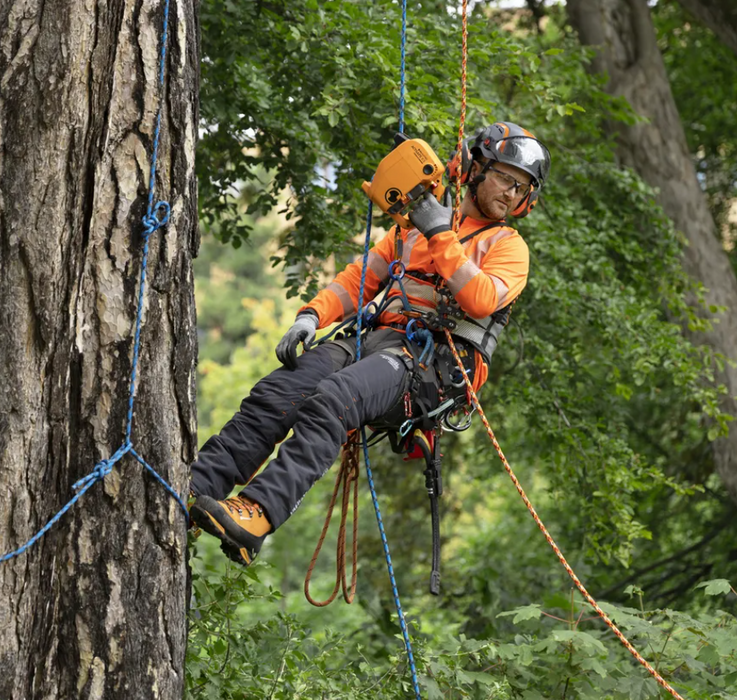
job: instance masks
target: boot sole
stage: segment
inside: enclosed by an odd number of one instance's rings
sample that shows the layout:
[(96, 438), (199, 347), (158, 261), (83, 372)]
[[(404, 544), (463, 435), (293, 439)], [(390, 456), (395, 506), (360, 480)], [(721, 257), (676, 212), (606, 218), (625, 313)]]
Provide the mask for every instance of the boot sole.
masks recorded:
[(258, 550), (255, 542), (252, 548), (253, 555), (249, 552), (249, 548), (237, 540), (228, 532), (228, 528), (218, 521), (206, 508), (208, 502), (212, 501), (211, 507), (221, 509), (216, 500), (206, 496), (202, 496), (197, 500), (206, 501), (201, 506), (195, 501), (190, 510), (190, 514), (195, 523), (203, 530), (221, 541), (220, 547), (226, 556), (233, 561), (245, 567), (249, 566)]

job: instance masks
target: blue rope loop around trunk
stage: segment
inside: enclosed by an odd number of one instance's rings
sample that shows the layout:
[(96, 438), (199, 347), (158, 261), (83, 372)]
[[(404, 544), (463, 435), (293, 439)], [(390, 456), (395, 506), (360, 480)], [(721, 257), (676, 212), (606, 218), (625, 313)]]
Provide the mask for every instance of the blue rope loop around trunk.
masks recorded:
[(178, 503), (188, 523), (189, 517), (186, 504), (173, 487), (146, 462), (134, 448), (131, 440), (140, 349), (140, 340), (146, 284), (146, 278), (150, 236), (156, 231), (166, 226), (170, 215), (170, 204), (165, 201), (159, 201), (154, 205), (155, 185), (161, 129), (162, 102), (165, 85), (165, 66), (168, 40), (169, 0), (165, 0), (164, 4), (158, 77), (159, 92), (152, 153), (146, 214), (142, 218), (144, 243), (140, 275), (133, 353), (128, 395), (128, 408), (124, 443), (112, 456), (97, 463), (90, 473), (78, 480), (73, 486), (76, 493), (39, 531), (20, 547), (0, 557), (0, 564), (24, 553), (41, 539), (77, 502), (93, 485), (105, 478), (125, 455), (130, 453), (158, 482)]

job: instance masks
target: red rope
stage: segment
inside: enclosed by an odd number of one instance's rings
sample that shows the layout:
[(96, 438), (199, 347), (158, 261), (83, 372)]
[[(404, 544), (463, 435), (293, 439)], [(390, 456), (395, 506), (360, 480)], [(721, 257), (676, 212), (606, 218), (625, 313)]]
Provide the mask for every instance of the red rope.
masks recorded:
[[(336, 597), (341, 586), (344, 600), (349, 604), (353, 603), (357, 581), (357, 540), (358, 518), (359, 441), (357, 432), (353, 432), (345, 443), (340, 467), (326, 517), (320, 537), (308, 568), (304, 584), (305, 597), (313, 606), (322, 607), (329, 605)], [(322, 601), (315, 600), (310, 593), (310, 584), (314, 568), (330, 525), (333, 511), (342, 484), (342, 505), (336, 552), (336, 580), (333, 591), (328, 598)], [(352, 489), (353, 493), (353, 528), (352, 551), (352, 572), (350, 589), (347, 584), (346, 567), (346, 544), (347, 540), (346, 525)]]
[(461, 110), (456, 155), (459, 160), (456, 172), (456, 177), (455, 208), (453, 220), (453, 230), (457, 232), (460, 226), (461, 208), (461, 184), (463, 157), (463, 144), (466, 114), (467, 59), (468, 51), (468, 45), (467, 8), (468, 4), (467, 0), (463, 0), (462, 9), (462, 59), (461, 82)]

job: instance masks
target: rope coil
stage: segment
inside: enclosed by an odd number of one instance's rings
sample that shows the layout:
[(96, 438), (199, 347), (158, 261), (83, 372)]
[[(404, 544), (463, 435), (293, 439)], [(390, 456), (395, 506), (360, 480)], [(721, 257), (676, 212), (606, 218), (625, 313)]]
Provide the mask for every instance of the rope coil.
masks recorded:
[[(353, 603), (357, 582), (357, 555), (359, 456), (359, 446), (358, 435), (355, 431), (349, 437), (343, 448), (341, 464), (321, 534), (309, 565), (304, 585), (305, 598), (315, 607), (323, 607), (329, 605), (336, 597), (341, 586), (344, 600), (349, 604)], [(316, 601), (311, 595), (309, 589), (314, 567), (318, 558), (331, 522), (333, 511), (342, 484), (342, 505), (336, 552), (336, 579), (333, 591), (328, 598), (322, 601)], [(347, 584), (346, 571), (346, 526), (351, 494), (353, 490), (353, 528), (352, 551), (352, 572), (350, 590)]]

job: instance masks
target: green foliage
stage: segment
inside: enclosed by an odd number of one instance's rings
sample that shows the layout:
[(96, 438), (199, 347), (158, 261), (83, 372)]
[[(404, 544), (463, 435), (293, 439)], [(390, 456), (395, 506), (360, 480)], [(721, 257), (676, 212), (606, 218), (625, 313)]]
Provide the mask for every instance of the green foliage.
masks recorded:
[(276, 250), (276, 236), (279, 230), (279, 223), (276, 217), (259, 220), (257, 225), (250, 224), (252, 231), (249, 240), (243, 245), (236, 248), (225, 246), (214, 236), (208, 233), (203, 236), (198, 256), (194, 263), (199, 339), (199, 363), (214, 361), (220, 363), (228, 362), (234, 350), (242, 346), (248, 337), (257, 330), (261, 319), (255, 319), (259, 303), (271, 304), (275, 314), (284, 305), (280, 299), (273, 300), (271, 290), (281, 284), (281, 278), (269, 269), (267, 250)]
[[(349, 238), (362, 228), (367, 204), (358, 184), (371, 176), (376, 164), (391, 147), (393, 132), (398, 129), (399, 87), (399, 7), (391, 0), (370, 2), (301, 0), (297, 2), (245, 3), (210, 0), (202, 5), (202, 137), (198, 151), (201, 219), (208, 227), (217, 222), (217, 235), (224, 241), (240, 242), (249, 236), (252, 225), (239, 215), (238, 187), (242, 189), (249, 215), (265, 215), (279, 206), (282, 192), (289, 193), (281, 211), (294, 226), (276, 260), (286, 262), (289, 296), (302, 291), (307, 299), (317, 291), (317, 274), (330, 255), (345, 263), (355, 250)], [(568, 42), (564, 47), (535, 47), (499, 29), (479, 12), (468, 28), (472, 36), (484, 36), (473, 48), (469, 61), (468, 120), (470, 130), (496, 118), (517, 118), (546, 136), (560, 130), (563, 119), (584, 109), (576, 101), (609, 100), (585, 78), (580, 61), (583, 51)], [(450, 153), (456, 142), (459, 94), (460, 18), (442, 2), (435, 7), (411, 6), (407, 45), (406, 131), (425, 139), (443, 155)], [(572, 65), (578, 72), (576, 80), (568, 80)]]
[[(683, 300), (688, 287), (680, 267), (680, 242), (654, 203), (654, 195), (634, 175), (616, 168), (606, 135), (607, 119), (633, 119), (625, 105), (608, 97), (585, 71), (588, 54), (554, 28), (538, 38), (508, 33), (479, 11), (469, 25), (470, 36), (477, 37), (469, 57), (468, 123), (477, 126), (498, 117), (512, 119), (533, 128), (553, 148), (553, 177), (543, 200), (544, 213), (523, 221), (519, 227), (531, 246), (533, 268), (529, 286), (515, 312), (525, 332), (525, 362), (493, 392), (506, 404), (525, 399), (514, 413), (540, 432), (535, 455), (545, 446), (553, 489), (577, 481), (586, 498), (581, 521), (590, 554), (627, 564), (635, 540), (648, 536), (648, 527), (635, 518), (635, 495), (659, 487), (683, 493), (690, 484), (680, 484), (664, 467), (665, 460), (636, 445), (632, 415), (683, 406), (670, 420), (689, 427), (696, 442), (703, 439), (697, 423), (706, 415), (717, 420), (711, 440), (725, 427), (726, 417), (719, 415), (715, 390), (710, 385), (710, 358), (683, 341), (677, 322), (687, 317), (695, 323)], [(398, 7), (388, 0), (370, 3), (343, 2), (233, 3), (212, 0), (203, 7), (203, 121), (208, 129), (199, 149), (203, 220), (218, 223), (218, 236), (238, 241), (251, 226), (241, 215), (231, 189), (241, 182), (250, 215), (269, 213), (287, 188), (286, 217), (294, 226), (277, 258), (286, 261), (288, 294), (313, 295), (321, 269), (330, 256), (343, 263), (352, 247), (351, 236), (361, 228), (365, 201), (358, 185), (385, 153), (397, 121)], [(458, 44), (459, 16), (448, 10), (423, 11), (418, 5), (411, 14), (407, 59), (409, 81), (406, 106), (408, 132), (426, 138), (442, 154), (454, 144), (458, 109), (451, 76), (457, 73), (458, 56), (447, 48)], [(561, 410), (572, 427), (560, 430)]]
[[(391, 652), (380, 660), (370, 658), (359, 640), (329, 630), (315, 631), (294, 615), (279, 611), (259, 620), (258, 605), (280, 601), (278, 592), (262, 580), (267, 567), (258, 562), (249, 569), (218, 571), (206, 558), (194, 568), (186, 700), (221, 698), (359, 698), (368, 697), (384, 700), (404, 699), (411, 688), (398, 634)], [(415, 659), (423, 696), (431, 700), (454, 698), (510, 700), (545, 700), (558, 697), (585, 700), (640, 700), (667, 696), (610, 633), (596, 614), (573, 593), (568, 601), (562, 596), (552, 597), (549, 606), (529, 605), (500, 613), (497, 617), (510, 617), (517, 630), (505, 640), (447, 636), (432, 643), (415, 631)], [(645, 610), (640, 595), (641, 609), (601, 603), (602, 609), (635, 646), (642, 650), (665, 680), (691, 700), (734, 700), (737, 681), (737, 618), (724, 611), (691, 615), (670, 610)], [(710, 595), (735, 594), (727, 582), (714, 581), (701, 584)]]

